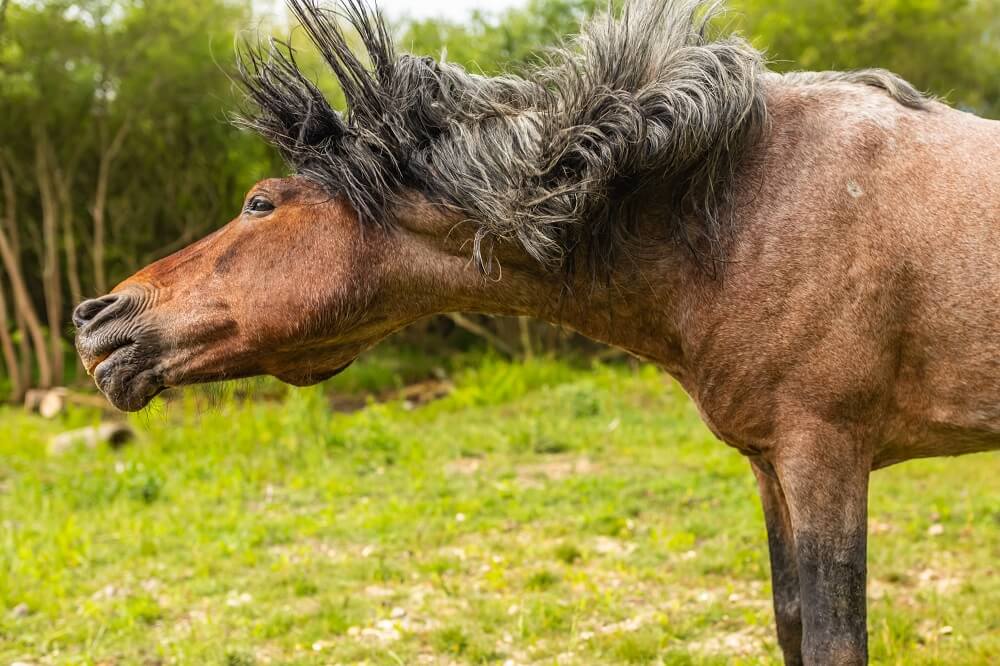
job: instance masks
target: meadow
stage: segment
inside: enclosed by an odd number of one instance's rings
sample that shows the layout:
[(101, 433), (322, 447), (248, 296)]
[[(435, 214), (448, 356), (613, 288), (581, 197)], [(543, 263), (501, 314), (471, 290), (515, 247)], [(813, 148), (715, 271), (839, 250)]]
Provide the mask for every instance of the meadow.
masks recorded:
[[(623, 363), (586, 365), (539, 359), (515, 364), (484, 356), (439, 368), (427, 360), (415, 371), (377, 354), (322, 388), (287, 389), (265, 382), (177, 394), (130, 418), (139, 438), (124, 448), (47, 453), (47, 441), (55, 433), (97, 422), (98, 412), (76, 408), (53, 422), (3, 407), (0, 419), (0, 664), (479, 664), (780, 664), (773, 631), (764, 526), (747, 461), (711, 436), (682, 390), (654, 368)], [(869, 595), (872, 661), (883, 664), (1000, 664), (1000, 456), (912, 462), (876, 473), (872, 485)], [(420, 376), (436, 377), (429, 391), (448, 395), (427, 402), (393, 390)]]

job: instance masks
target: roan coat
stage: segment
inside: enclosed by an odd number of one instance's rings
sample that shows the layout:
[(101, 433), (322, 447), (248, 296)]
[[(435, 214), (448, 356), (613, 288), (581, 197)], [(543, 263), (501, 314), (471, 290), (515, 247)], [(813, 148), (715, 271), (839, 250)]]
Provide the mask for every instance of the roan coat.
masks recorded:
[(778, 638), (788, 664), (856, 664), (866, 662), (866, 506), (869, 471), (916, 457), (963, 454), (1000, 448), (1000, 125), (931, 101), (888, 72), (772, 74), (746, 41), (706, 37), (706, 8), (696, 0), (654, 0), (629, 6), (622, 18), (594, 20), (549, 66), (524, 79), (473, 77), (454, 65), (395, 54), (382, 21), (351, 1), (345, 10), (370, 55), (371, 70), (352, 54), (337, 20), (307, 0), (289, 3), (339, 78), (351, 111), (342, 117), (301, 74), (286, 50), (244, 54), (243, 78), (256, 113), (242, 121), (276, 145), (300, 175), (257, 183), (240, 216), (210, 236), (138, 272), (106, 296), (84, 302), (75, 311), (80, 357), (110, 400), (124, 410), (140, 409), (164, 387), (263, 374), (304, 385), (330, 377), (386, 335), (429, 314), (456, 311), (530, 315), (569, 327), (657, 363), (682, 382), (716, 436), (746, 455), (758, 480), (768, 531)]

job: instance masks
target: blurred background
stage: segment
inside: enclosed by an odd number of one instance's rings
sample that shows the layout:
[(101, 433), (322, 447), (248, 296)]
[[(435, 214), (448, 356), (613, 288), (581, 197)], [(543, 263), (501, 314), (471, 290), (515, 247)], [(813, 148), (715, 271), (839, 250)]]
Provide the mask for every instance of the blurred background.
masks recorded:
[[(299, 390), (265, 379), (167, 392), (139, 414), (115, 414), (86, 378), (72, 349), (71, 309), (81, 298), (103, 294), (132, 272), (216, 229), (237, 214), (245, 191), (259, 178), (287, 173), (270, 149), (226, 120), (243, 103), (232, 80), (235, 40), (291, 35), (302, 63), (336, 101), (340, 94), (277, 0), (0, 0), (0, 403), (0, 459), (0, 664), (116, 666), (302, 664), (545, 664), (780, 664), (771, 608), (766, 538), (755, 485), (745, 458), (710, 435), (683, 390), (657, 369), (536, 321), (466, 316), (430, 318), (401, 332), (323, 385)], [(907, 462), (874, 475), (870, 503), (870, 651), (875, 664), (1000, 664), (1000, 456), (993, 454)], [(775, 70), (887, 67), (962, 109), (1000, 119), (1000, 4), (995, 0), (733, 0), (719, 27), (737, 28), (766, 50)], [(526, 68), (546, 45), (573, 31), (604, 0), (383, 0), (402, 49), (448, 58), (485, 74)]]
[[(191, 242), (236, 216), (245, 190), (259, 178), (287, 173), (285, 168), (262, 142), (233, 128), (226, 119), (242, 102), (231, 80), (236, 40), (291, 32), (281, 0), (0, 0), (0, 347), (0, 397), (19, 403), (28, 389), (82, 382), (72, 349), (69, 313), (82, 298), (102, 294), (136, 269)], [(1000, 3), (987, 0), (735, 0), (723, 22), (747, 35), (768, 53), (775, 69), (841, 69), (874, 66), (886, 67), (961, 108), (994, 118), (1000, 111)], [(447, 58), (484, 73), (523, 69), (548, 44), (571, 32), (602, 0), (386, 1), (382, 6), (395, 25), (402, 49)], [(570, 337), (537, 324), (459, 317), (426, 322), (399, 336), (393, 343), (420, 349), (459, 349), (484, 344), (509, 357), (577, 345)], [(338, 96), (312, 52), (302, 45), (301, 61)]]

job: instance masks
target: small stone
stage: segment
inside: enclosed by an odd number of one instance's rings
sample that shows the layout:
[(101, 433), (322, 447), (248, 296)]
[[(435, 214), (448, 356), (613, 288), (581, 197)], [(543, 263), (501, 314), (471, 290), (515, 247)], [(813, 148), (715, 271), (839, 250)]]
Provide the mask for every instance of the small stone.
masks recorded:
[(93, 599), (110, 599), (115, 597), (119, 591), (113, 584), (108, 584), (95, 592), (92, 596)]
[(250, 604), (253, 600), (252, 596), (248, 593), (244, 592), (239, 594), (232, 593), (226, 602), (229, 607), (238, 607)]
[(927, 531), (927, 534), (931, 536), (941, 536), (944, 532), (944, 526), (939, 523), (935, 523), (930, 526)]
[(30, 607), (25, 603), (19, 603), (10, 611), (10, 615), (15, 618), (21, 618), (25, 617), (30, 614)]

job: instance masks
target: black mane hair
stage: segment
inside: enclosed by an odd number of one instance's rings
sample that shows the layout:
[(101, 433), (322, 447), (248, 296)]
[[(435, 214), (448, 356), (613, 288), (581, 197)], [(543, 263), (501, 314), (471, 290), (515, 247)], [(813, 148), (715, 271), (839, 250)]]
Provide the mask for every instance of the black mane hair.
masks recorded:
[[(345, 114), (338, 113), (316, 86), (300, 72), (290, 46), (272, 39), (268, 49), (243, 48), (239, 60), (241, 79), (255, 111), (240, 121), (272, 143), (296, 172), (347, 198), (365, 224), (390, 225), (403, 197), (416, 190), (435, 203), (457, 211), (476, 226), (474, 254), (482, 269), (488, 271), (490, 241), (508, 240), (520, 243), (528, 254), (550, 268), (571, 267), (577, 248), (584, 247), (590, 260), (606, 264), (633, 233), (635, 203), (652, 192), (664, 199), (666, 232), (693, 246), (718, 247), (736, 168), (766, 125), (763, 55), (738, 36), (711, 40), (706, 29), (719, 4), (702, 0), (636, 0), (617, 16), (605, 15), (586, 22), (580, 35), (550, 55), (546, 63), (524, 76), (474, 76), (455, 64), (398, 54), (382, 17), (357, 0), (342, 0), (337, 11), (320, 7), (315, 0), (289, 0), (288, 5), (339, 81), (348, 105)], [(367, 55), (368, 65), (352, 51), (342, 27), (345, 23), (355, 30)]]

